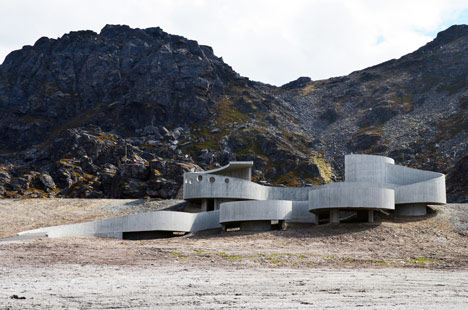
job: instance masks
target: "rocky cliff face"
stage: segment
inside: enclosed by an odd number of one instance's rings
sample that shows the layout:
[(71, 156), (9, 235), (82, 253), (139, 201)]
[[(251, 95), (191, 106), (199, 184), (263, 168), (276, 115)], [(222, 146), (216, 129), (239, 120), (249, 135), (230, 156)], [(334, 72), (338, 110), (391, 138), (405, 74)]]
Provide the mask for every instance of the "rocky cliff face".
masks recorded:
[[(126, 26), (106, 26), (99, 34), (89, 31), (72, 32), (56, 40), (41, 37), (35, 44), (11, 53), (0, 67), (0, 197), (31, 197), (54, 196), (81, 197), (147, 197), (170, 198), (180, 194), (182, 172), (222, 165), (231, 160), (254, 160), (254, 181), (269, 184), (296, 186), (325, 183), (342, 177), (343, 155), (350, 152), (388, 155), (406, 165), (449, 173), (449, 180), (468, 183), (459, 167), (464, 167), (463, 156), (467, 152), (468, 130), (468, 26), (454, 26), (439, 34), (435, 40), (411, 54), (343, 77), (314, 81), (304, 77), (278, 88), (242, 78), (212, 52), (211, 48), (190, 40), (163, 32), (160, 28), (132, 29)], [(457, 200), (467, 199), (466, 187), (449, 185), (450, 196)]]

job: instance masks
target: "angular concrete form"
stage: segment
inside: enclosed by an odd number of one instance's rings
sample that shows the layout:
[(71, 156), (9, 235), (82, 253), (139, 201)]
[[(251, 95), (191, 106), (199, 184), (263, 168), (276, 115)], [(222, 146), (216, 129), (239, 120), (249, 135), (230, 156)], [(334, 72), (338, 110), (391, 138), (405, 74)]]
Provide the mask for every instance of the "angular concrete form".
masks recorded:
[(371, 155), (345, 155), (345, 182), (334, 183), (318, 186), (293, 188), (264, 186), (251, 181), (251, 170), (253, 162), (232, 162), (223, 167), (207, 171), (185, 173), (183, 183), (184, 199), (200, 205), (200, 213), (168, 211), (159, 211), (113, 218), (92, 222), (43, 228), (24, 232), (20, 234), (46, 234), (50, 237), (71, 236), (91, 236), (121, 238), (137, 238), (141, 236), (154, 237), (161, 233), (166, 236), (175, 233), (180, 234), (209, 229), (237, 227), (243, 230), (269, 230), (273, 225), (285, 227), (287, 222), (317, 224), (323, 215), (332, 223), (340, 223), (340, 212), (355, 212), (358, 219), (374, 222), (374, 210), (395, 210), (397, 214), (408, 216), (425, 216), (427, 204), (446, 204), (445, 189), (445, 178), (443, 174), (395, 165), (394, 160), (387, 157)]
[(124, 238), (126, 233), (150, 232), (164, 236), (163, 232), (170, 232), (185, 233), (203, 230), (220, 228), (219, 219), (219, 211), (194, 213), (171, 211), (157, 211), (153, 212), (143, 213), (111, 218), (90, 222), (48, 227), (22, 232), (18, 235), (44, 233), (49, 237), (82, 236), (88, 236), (118, 238)]

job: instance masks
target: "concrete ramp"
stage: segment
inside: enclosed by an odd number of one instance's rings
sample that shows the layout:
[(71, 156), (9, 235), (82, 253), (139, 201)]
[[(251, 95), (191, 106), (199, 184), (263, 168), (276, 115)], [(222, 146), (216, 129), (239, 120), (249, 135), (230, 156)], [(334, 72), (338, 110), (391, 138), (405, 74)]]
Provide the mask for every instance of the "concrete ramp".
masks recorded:
[(21, 236), (36, 234), (46, 235), (51, 238), (73, 236), (88, 236), (114, 238), (123, 238), (125, 233), (148, 232), (180, 232), (185, 233), (203, 230), (220, 228), (219, 219), (219, 210), (206, 212), (194, 213), (171, 211), (159, 211), (136, 214), (105, 219), (96, 221), (65, 225), (55, 226), (26, 231), (17, 234)]

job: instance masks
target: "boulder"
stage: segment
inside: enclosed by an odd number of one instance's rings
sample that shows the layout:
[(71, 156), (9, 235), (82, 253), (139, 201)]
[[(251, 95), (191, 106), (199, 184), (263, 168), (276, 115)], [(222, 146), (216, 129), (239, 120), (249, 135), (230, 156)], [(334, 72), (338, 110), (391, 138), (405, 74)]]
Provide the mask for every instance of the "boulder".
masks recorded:
[(49, 192), (56, 189), (56, 185), (53, 179), (50, 175), (46, 173), (42, 173), (39, 177), (39, 183), (42, 190)]

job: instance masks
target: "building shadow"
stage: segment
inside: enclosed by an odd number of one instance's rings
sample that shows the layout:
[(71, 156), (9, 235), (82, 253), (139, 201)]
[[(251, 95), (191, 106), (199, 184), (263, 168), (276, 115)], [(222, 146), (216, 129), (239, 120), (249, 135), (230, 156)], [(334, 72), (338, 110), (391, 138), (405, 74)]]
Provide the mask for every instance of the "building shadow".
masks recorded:
[(303, 224), (301, 223), (289, 223), (287, 229), (285, 230), (251, 231), (243, 231), (239, 230), (233, 231), (225, 231), (221, 229), (202, 231), (186, 235), (185, 238), (196, 239), (212, 239), (241, 236), (254, 236), (266, 232), (276, 237), (289, 238), (319, 238), (354, 233), (373, 229), (379, 226), (380, 222), (375, 222), (373, 223), (352, 223), (326, 224), (316, 225), (308, 223)]

